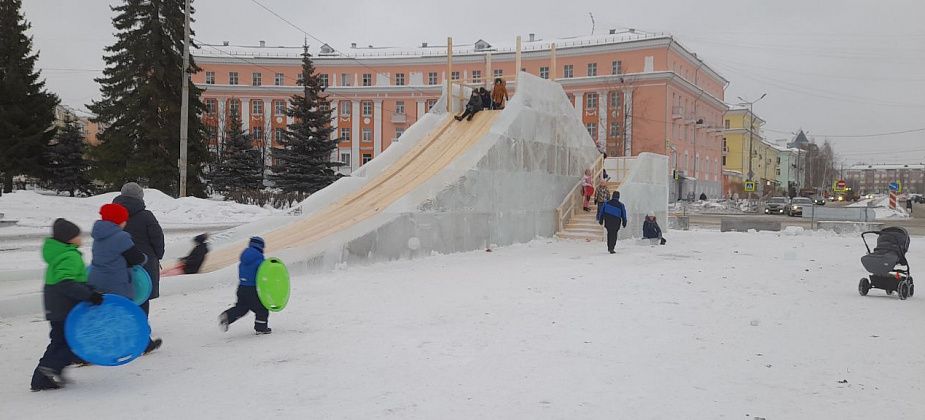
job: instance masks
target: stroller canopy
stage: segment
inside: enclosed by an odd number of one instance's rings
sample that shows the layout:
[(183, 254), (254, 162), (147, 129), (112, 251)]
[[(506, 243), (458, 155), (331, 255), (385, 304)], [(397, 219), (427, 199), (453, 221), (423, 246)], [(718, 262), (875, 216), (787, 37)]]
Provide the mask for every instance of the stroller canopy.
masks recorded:
[(862, 264), (871, 274), (887, 274), (895, 268), (895, 264), (908, 265), (905, 255), (908, 250), (910, 243), (910, 239), (907, 231), (900, 227), (888, 227), (878, 232), (869, 232), (878, 234), (877, 244), (873, 252), (861, 257)]

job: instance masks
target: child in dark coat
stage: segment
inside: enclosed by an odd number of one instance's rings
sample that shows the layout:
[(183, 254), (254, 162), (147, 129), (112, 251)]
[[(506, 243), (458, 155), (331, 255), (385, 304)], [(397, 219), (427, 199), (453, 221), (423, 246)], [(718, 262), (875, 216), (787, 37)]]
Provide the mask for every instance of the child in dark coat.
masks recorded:
[(483, 109), (483, 105), (481, 97), (477, 89), (473, 89), (469, 100), (466, 106), (463, 114), (454, 117), (458, 122), (465, 118), (468, 121), (472, 121), (471, 120), (475, 114)]
[(37, 391), (62, 388), (66, 382), (63, 376), (63, 369), (75, 359), (66, 341), (64, 333), (64, 322), (71, 309), (81, 301), (88, 301), (95, 305), (102, 303), (104, 297), (99, 293), (94, 291), (87, 284), (87, 275), (82, 255), (78, 248), (81, 244), (80, 230), (75, 224), (60, 218), (53, 223), (52, 237), (46, 238), (42, 248), (43, 259), (48, 265), (45, 274), (43, 293), (45, 316), (51, 327), (49, 344), (34, 372), (31, 382), (31, 391)]
[(658, 224), (654, 215), (647, 215), (643, 224), (643, 239), (659, 239), (659, 243), (662, 245), (665, 245), (667, 241), (662, 237), (662, 232)]
[(196, 245), (187, 256), (179, 259), (179, 264), (170, 269), (166, 269), (159, 274), (162, 276), (172, 276), (184, 274), (195, 274), (199, 272), (209, 251), (207, 242), (208, 238), (208, 234), (204, 233), (196, 236), (193, 240)]
[(235, 305), (221, 314), (219, 318), (221, 331), (227, 331), (230, 324), (245, 315), (250, 311), (255, 313), (255, 321), (254, 328), (257, 334), (270, 334), (272, 329), (268, 327), (268, 321), (269, 311), (261, 302), (258, 296), (256, 286), (256, 280), (258, 268), (264, 260), (264, 253), (265, 243), (263, 239), (257, 236), (250, 238), (249, 245), (241, 254), (239, 265), (239, 285), (237, 289), (237, 301)]

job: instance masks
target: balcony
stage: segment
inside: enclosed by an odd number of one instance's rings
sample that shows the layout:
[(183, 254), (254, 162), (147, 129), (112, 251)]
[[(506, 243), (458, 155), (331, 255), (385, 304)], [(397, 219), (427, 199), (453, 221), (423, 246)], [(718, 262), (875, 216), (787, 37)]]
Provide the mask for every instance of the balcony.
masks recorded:
[(406, 123), (407, 121), (407, 115), (403, 113), (392, 113), (391, 120), (392, 123)]

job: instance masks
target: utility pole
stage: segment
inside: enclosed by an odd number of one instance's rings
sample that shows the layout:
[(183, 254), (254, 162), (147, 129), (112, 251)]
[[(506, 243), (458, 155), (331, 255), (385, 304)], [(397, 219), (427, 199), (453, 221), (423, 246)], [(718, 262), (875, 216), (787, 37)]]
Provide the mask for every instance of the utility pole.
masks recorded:
[(185, 0), (184, 46), (183, 51), (182, 86), (180, 126), (179, 174), (180, 172), (179, 187), (179, 197), (185, 197), (187, 194), (188, 138), (189, 91), (189, 55), (190, 33), (190, 0)]
[[(740, 96), (738, 99), (742, 101), (741, 105), (748, 105), (749, 113), (749, 136), (748, 173), (748, 181), (753, 181), (754, 174), (752, 169), (753, 151), (753, 128), (755, 120), (755, 116), (753, 112), (753, 105), (765, 97), (768, 93), (764, 93), (757, 99), (753, 101), (747, 101)], [(750, 192), (748, 196), (752, 196)]]

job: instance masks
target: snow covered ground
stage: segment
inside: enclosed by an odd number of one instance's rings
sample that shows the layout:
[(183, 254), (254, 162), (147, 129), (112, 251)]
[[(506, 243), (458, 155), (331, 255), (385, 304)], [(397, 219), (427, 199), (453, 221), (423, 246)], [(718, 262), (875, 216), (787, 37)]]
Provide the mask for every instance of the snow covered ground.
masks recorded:
[[(0, 319), (0, 418), (78, 419), (83, 418), (285, 418), (366, 419), (373, 418), (470, 419), (474, 418), (689, 419), (925, 419), (922, 379), (925, 368), (925, 307), (920, 296), (902, 302), (875, 289), (867, 298), (857, 295), (857, 281), (864, 273), (858, 260), (865, 249), (858, 238), (790, 228), (780, 233), (669, 232), (667, 247), (652, 247), (621, 241), (616, 255), (609, 255), (601, 243), (545, 240), (499, 249), (364, 266), (293, 279), (293, 297), (286, 311), (270, 314), (271, 336), (253, 336), (251, 316), (237, 322), (227, 334), (217, 331), (216, 316), (234, 301), (234, 278), (209, 290), (163, 297), (152, 304), (152, 329), (166, 341), (162, 349), (120, 368), (88, 367), (68, 370), (74, 383), (63, 391), (29, 393), (29, 377), (46, 343), (47, 325), (39, 316)], [(925, 246), (913, 237), (909, 258), (915, 268), (925, 259)], [(164, 281), (194, 281), (183, 277)]]
[[(45, 233), (57, 217), (64, 217), (78, 224), (83, 230), (88, 231), (94, 220), (99, 219), (98, 212), (100, 206), (110, 202), (120, 193), (112, 192), (90, 197), (75, 198), (37, 193), (33, 191), (18, 191), (0, 196), (0, 212), (5, 214), (4, 219), (19, 220), (16, 226), (0, 228), (0, 235), (26, 234), (36, 232)], [(235, 202), (208, 200), (191, 197), (176, 199), (154, 189), (145, 189), (145, 198), (146, 208), (154, 212), (163, 227), (192, 227), (207, 224), (229, 224), (242, 223), (271, 214), (275, 211), (256, 206), (239, 204)]]

